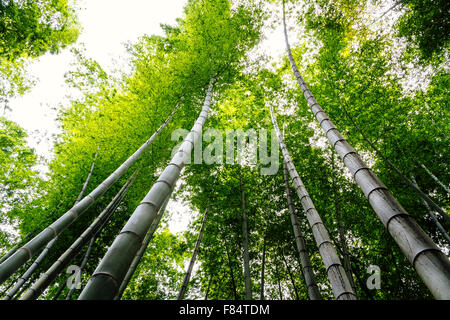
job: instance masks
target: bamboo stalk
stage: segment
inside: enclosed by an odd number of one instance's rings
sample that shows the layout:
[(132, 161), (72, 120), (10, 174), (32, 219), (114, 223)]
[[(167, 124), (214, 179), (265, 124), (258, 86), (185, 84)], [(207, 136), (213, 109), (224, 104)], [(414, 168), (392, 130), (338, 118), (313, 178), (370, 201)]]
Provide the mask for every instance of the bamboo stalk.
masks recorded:
[(332, 150), (332, 179), (334, 199), (336, 218), (338, 226), (339, 236), (339, 240), (342, 248), (342, 252), (344, 264), (344, 268), (347, 273), (349, 280), (355, 294), (357, 293), (356, 286), (353, 278), (351, 265), (349, 257), (350, 254), (347, 245), (344, 230), (341, 219), (340, 214), (340, 205), (337, 187), (336, 184), (335, 170), (334, 153)]
[(114, 241), (79, 297), (80, 300), (101, 299), (109, 300), (114, 298), (118, 292), (120, 285), (126, 274), (148, 231), (160, 208), (170, 193), (182, 170), (190, 155), (194, 145), (200, 136), (202, 128), (210, 109), (214, 79), (211, 77), (202, 110), (190, 133), (187, 136), (172, 160), (162, 173), (157, 181), (144, 198)]
[(307, 251), (305, 241), (300, 229), (298, 220), (295, 211), (290, 191), (287, 168), (285, 161), (283, 161), (283, 173), (286, 189), (286, 194), (291, 221), (293, 228), (295, 238), (298, 251), (305, 281), (307, 287), (309, 298), (312, 300), (321, 300), (322, 298), (317, 285), (314, 273), (312, 267), (310, 259)]
[[(429, 215), (437, 227), (438, 229), (446, 240), (448, 244), (449, 246), (450, 244), (450, 238), (447, 232), (438, 220), (436, 216), (431, 209), (426, 201), (423, 201), (424, 204), (428, 211)], [(418, 187), (418, 185), (414, 176), (412, 176), (412, 180), (411, 178), (413, 184)]]
[(424, 164), (420, 163), (420, 166), (431, 176), (434, 181), (438, 184), (449, 194), (450, 194), (450, 189), (446, 186), (430, 171)]
[[(80, 274), (83, 272), (84, 268), (86, 265), (90, 256), (94, 243), (95, 243), (96, 235), (93, 235), (91, 239), (89, 245), (83, 258), (82, 262), (80, 266)], [(71, 298), (76, 288), (76, 286), (73, 286), (69, 291), (67, 295), (66, 296), (65, 300), (71, 300)]]
[(242, 180), (241, 167), (239, 173), (240, 184), (241, 202), (242, 226), (243, 250), (244, 272), (245, 296), (245, 300), (252, 300), (252, 287), (250, 273), (249, 251), (248, 236), (246, 209), (245, 197)]
[(264, 281), (265, 263), (266, 245), (266, 236), (265, 236), (263, 241), (263, 245), (262, 262), (261, 278), (260, 293), (260, 300), (264, 300)]
[(86, 244), (106, 223), (112, 215), (120, 203), (130, 186), (136, 176), (137, 172), (136, 170), (126, 183), (122, 187), (109, 204), (91, 224), (80, 236), (56, 261), (24, 295), (20, 300), (27, 300), (36, 299), (71, 261)]
[(180, 291), (178, 295), (177, 300), (183, 300), (187, 290), (187, 288), (190, 278), (192, 271), (198, 252), (203, 234), (206, 223), (207, 213), (208, 215), (208, 208), (205, 212), (202, 223), (201, 227), (195, 246), (190, 262), (181, 287)]
[(328, 276), (334, 295), (337, 300), (352, 300), (357, 298), (351, 286), (346, 273), (335, 250), (327, 231), (318, 212), (291, 159), (277, 123), (275, 117), (272, 106), (269, 105), (272, 121), (282, 152), (286, 166), (309, 223), (311, 227), (315, 240), (327, 272)]
[(152, 143), (160, 133), (167, 125), (173, 115), (178, 110), (178, 103), (172, 112), (160, 127), (145, 143), (107, 178), (88, 195), (75, 205), (58, 219), (19, 249), (5, 261), (0, 266), (0, 284), (2, 283), (21, 266), (33, 256), (38, 250), (46, 245), (50, 241), (57, 236), (72, 223), (109, 189), (113, 183), (117, 181), (137, 160)]
[(362, 160), (358, 154), (344, 138), (314, 97), (298, 70), (289, 45), (285, 20), (284, 4), (283, 0), (283, 19), (287, 53), (294, 74), (302, 90), (306, 100), (314, 116), (319, 123), (330, 143), (337, 152), (357, 183), (364, 193), (372, 207), (380, 219), (431, 292), (436, 299), (450, 299), (450, 261), (439, 249), (429, 236), (420, 228), (415, 221), (398, 202), (393, 196), (388, 189)]
[(295, 284), (291, 270), (289, 264), (288, 264), (283, 252), (282, 251), (281, 247), (280, 249), (282, 258), (289, 276), (296, 298), (296, 300), (300, 300), (297, 288)]
[(227, 256), (228, 264), (230, 272), (230, 274), (232, 282), (232, 287), (234, 295), (235, 300), (238, 300), (239, 298), (237, 292), (234, 276), (234, 274), (232, 266), (230, 257), (228, 248), (226, 244), (225, 243), (225, 247)]
[(115, 300), (119, 300), (122, 296), (138, 265), (156, 231), (165, 212), (168, 203), (170, 199), (170, 195), (161, 208), (156, 218), (145, 237), (141, 247), (134, 258), (122, 282), (118, 292), (114, 299)]

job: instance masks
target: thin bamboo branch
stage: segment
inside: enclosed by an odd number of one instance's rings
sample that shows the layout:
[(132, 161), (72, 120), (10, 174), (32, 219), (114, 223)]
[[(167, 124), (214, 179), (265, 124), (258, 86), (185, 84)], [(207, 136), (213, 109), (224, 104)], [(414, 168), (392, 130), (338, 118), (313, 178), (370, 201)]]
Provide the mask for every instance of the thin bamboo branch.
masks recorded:
[(420, 163), (420, 166), (431, 176), (434, 181), (438, 184), (449, 194), (450, 194), (450, 189), (446, 186), (430, 171), (424, 164)]
[(293, 229), (297, 247), (305, 281), (307, 287), (309, 298), (312, 300), (321, 300), (322, 298), (317, 285), (314, 273), (312, 267), (308, 252), (307, 251), (305, 241), (300, 229), (299, 223), (295, 211), (290, 191), (287, 168), (285, 161), (283, 161), (283, 173), (285, 184), (286, 190), (286, 194), (290, 216), (291, 222)]
[[(449, 245), (450, 245), (450, 238), (447, 232), (442, 225), (441, 225), (436, 216), (431, 209), (426, 201), (422, 200), (424, 204), (427, 209), (429, 215), (437, 227), (438, 229), (446, 240)], [(418, 185), (414, 176), (412, 176), (411, 179), (413, 184), (418, 187)]]

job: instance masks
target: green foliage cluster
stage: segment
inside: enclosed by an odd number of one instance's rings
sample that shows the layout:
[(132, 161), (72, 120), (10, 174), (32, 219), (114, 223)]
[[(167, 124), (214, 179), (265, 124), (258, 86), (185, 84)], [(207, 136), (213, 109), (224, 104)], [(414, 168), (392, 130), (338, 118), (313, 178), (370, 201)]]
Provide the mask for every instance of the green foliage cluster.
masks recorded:
[(76, 41), (81, 30), (77, 20), (73, 3), (67, 0), (45, 0), (41, 1), (27, 0), (1, 0), (0, 5), (0, 101), (7, 109), (9, 99), (25, 92), (33, 85), (33, 81), (26, 71), (26, 67), (30, 60), (38, 57), (48, 52), (54, 54)]

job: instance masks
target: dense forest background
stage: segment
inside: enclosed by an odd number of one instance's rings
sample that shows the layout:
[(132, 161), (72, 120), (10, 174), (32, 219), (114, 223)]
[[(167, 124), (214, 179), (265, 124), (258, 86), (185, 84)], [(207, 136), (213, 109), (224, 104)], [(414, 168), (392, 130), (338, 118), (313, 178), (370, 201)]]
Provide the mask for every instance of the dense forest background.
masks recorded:
[[(189, 0), (175, 25), (161, 25), (165, 36), (145, 35), (128, 47), (129, 67), (125, 72), (107, 73), (99, 63), (85, 55), (76, 42), (80, 28), (73, 5), (67, 1), (0, 1), (0, 104), (8, 109), (8, 100), (29, 90), (33, 84), (26, 70), (27, 63), (47, 52), (56, 53), (70, 45), (78, 60), (66, 75), (66, 82), (79, 93), (60, 106), (57, 120), (62, 132), (55, 138), (52, 158), (44, 163), (27, 143), (27, 132), (14, 122), (0, 116), (0, 257), (29, 241), (70, 210), (82, 195), (87, 196), (139, 148), (170, 116), (174, 115), (136, 162), (78, 218), (61, 232), (38, 264), (33, 262), (39, 251), (3, 280), (0, 289), (4, 298), (34, 263), (35, 269), (11, 299), (18, 299), (33, 286), (109, 204), (125, 184), (126, 191), (95, 236), (75, 254), (70, 264), (82, 266), (81, 289), (71, 290), (65, 285), (69, 275), (64, 267), (44, 289), (38, 299), (77, 299), (113, 242), (171, 160), (174, 147), (181, 142), (171, 139), (172, 132), (180, 128), (190, 130), (209, 96), (212, 105), (202, 129), (213, 128), (225, 133), (227, 129), (274, 129), (269, 106), (274, 112), (292, 161), (321, 218), (358, 299), (433, 299), (432, 294), (383, 224), (339, 156), (330, 145), (310, 109), (285, 53), (276, 62), (264, 53), (264, 36), (283, 25), (283, 5), (292, 53), (301, 74), (312, 93), (345, 138), (448, 259), (450, 249), (448, 208), (450, 204), (449, 145), (449, 30), (450, 2), (443, 0), (396, 0), (385, 12), (377, 10), (382, 1), (344, 0), (263, 1)], [(239, 163), (187, 164), (170, 194), (168, 206), (146, 249), (122, 295), (122, 299), (177, 299), (183, 283), (193, 251), (197, 256), (184, 299), (310, 299), (292, 220), (295, 215), (322, 299), (335, 299), (325, 265), (296, 191), (289, 182), (292, 206), (288, 206), (281, 149), (279, 169), (274, 175), (261, 175), (261, 168), (268, 165), (258, 158), (257, 164)], [(189, 206), (184, 214), (190, 222), (187, 230), (173, 234), (168, 227), (173, 221), (170, 202)], [(380, 289), (369, 289), (366, 282), (370, 265), (380, 267)], [(198, 250), (194, 250), (201, 228), (202, 236)]]

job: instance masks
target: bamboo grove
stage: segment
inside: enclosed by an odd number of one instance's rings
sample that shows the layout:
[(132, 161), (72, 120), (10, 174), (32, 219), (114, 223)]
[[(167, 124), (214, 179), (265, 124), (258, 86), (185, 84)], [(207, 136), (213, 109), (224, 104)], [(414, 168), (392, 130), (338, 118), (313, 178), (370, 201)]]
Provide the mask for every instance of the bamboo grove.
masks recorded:
[[(19, 236), (1, 228), (0, 290), (3, 300), (87, 300), (100, 299), (150, 300), (155, 299), (322, 300), (450, 299), (450, 243), (448, 143), (449, 119), (448, 33), (432, 39), (428, 32), (436, 26), (423, 17), (424, 36), (430, 37), (426, 51), (412, 24), (421, 11), (416, 1), (406, 1), (374, 15), (381, 1), (324, 1), (188, 0), (176, 25), (161, 25), (164, 36), (146, 35), (127, 47), (131, 72), (111, 75), (80, 49), (72, 49), (77, 61), (66, 75), (66, 82), (79, 93), (60, 108), (58, 118), (61, 132), (56, 138), (46, 177), (38, 174), (35, 152), (26, 145), (24, 129), (1, 117), (0, 223), (15, 227)], [(72, 23), (62, 44), (56, 42), (38, 50), (7, 38), (0, 40), (12, 50), (1, 52), (2, 72), (19, 64), (18, 55), (31, 57), (75, 43), (77, 22), (69, 10), (65, 16)], [(263, 52), (267, 30), (275, 30), (284, 47), (277, 61)], [(171, 232), (177, 214), (190, 222), (186, 231)], [(375, 290), (368, 279), (375, 267), (382, 282)], [(401, 14), (397, 21), (388, 18), (391, 13)], [(24, 79), (16, 77), (18, 89)], [(440, 14), (435, 7), (428, 14)], [(3, 101), (10, 97), (2, 90)]]

